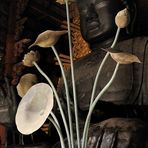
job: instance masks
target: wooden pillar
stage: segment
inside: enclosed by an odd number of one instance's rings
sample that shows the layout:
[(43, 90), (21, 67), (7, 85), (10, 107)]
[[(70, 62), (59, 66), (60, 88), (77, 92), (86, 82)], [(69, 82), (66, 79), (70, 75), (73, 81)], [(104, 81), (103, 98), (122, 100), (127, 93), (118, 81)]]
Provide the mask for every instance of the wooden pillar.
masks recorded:
[(4, 70), (4, 75), (8, 77), (11, 77), (12, 69), (13, 64), (15, 63), (14, 52), (15, 36), (15, 31), (16, 15), (16, 0), (12, 0), (8, 2), (10, 3), (9, 7), (9, 11), (8, 22), (6, 42), (5, 55), (5, 59), (4, 57), (5, 61)]
[(4, 126), (0, 125), (0, 148), (5, 148), (6, 140), (6, 128)]

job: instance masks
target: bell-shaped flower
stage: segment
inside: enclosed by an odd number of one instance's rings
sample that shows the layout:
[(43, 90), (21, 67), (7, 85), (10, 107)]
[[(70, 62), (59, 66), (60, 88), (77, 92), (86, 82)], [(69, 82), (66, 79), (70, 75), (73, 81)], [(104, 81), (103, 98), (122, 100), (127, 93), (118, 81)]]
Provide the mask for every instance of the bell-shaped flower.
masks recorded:
[(44, 83), (40, 83), (33, 85), (22, 99), (19, 104), (16, 114), (15, 119), (16, 126), (19, 132), (25, 135), (27, 135), (31, 134), (40, 128), (44, 123), (48, 117), (51, 112), (53, 108), (54, 102), (53, 96), (53, 92), (51, 88), (48, 84)]
[(67, 33), (67, 30), (59, 31), (48, 30), (46, 31), (42, 32), (44, 33), (39, 34), (34, 43), (28, 47), (30, 48), (36, 45), (40, 47), (41, 47), (45, 48), (50, 47), (55, 45), (59, 39), (61, 35), (63, 35)]
[(33, 62), (35, 62), (39, 61), (40, 57), (39, 53), (37, 52), (39, 51), (30, 51), (30, 52), (24, 55), (23, 64), (25, 66), (32, 67), (33, 65), (34, 67)]
[(130, 22), (130, 15), (128, 10), (127, 9), (127, 8), (124, 9), (118, 12), (115, 18), (115, 22), (118, 28), (123, 28), (127, 27)]
[(28, 73), (26, 74), (21, 77), (19, 82), (17, 86), (17, 91), (19, 96), (22, 97), (25, 95), (30, 88), (31, 87), (37, 83), (38, 81), (37, 76), (34, 74)]

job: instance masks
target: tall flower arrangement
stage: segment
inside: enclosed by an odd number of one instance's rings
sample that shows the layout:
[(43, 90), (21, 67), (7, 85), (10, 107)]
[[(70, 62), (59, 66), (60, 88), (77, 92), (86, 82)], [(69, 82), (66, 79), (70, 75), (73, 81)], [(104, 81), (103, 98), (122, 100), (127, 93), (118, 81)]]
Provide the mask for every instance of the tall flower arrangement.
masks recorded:
[[(38, 65), (37, 63), (39, 59), (39, 55), (37, 51), (31, 51), (24, 56), (23, 63), (26, 66), (35, 66), (39, 72), (43, 75), (48, 82), (52, 90), (60, 111), (64, 125), (65, 130), (68, 143), (68, 148), (73, 148), (75, 147), (74, 142), (77, 141), (77, 147), (80, 148), (86, 148), (87, 146), (88, 133), (91, 116), (96, 104), (102, 96), (107, 90), (110, 86), (115, 78), (120, 65), (123, 64), (130, 64), (134, 62), (136, 62), (140, 63), (139, 59), (136, 56), (129, 53), (118, 52), (116, 53), (112, 52), (112, 50), (115, 46), (117, 42), (120, 32), (121, 28), (126, 28), (130, 21), (130, 17), (127, 9), (125, 9), (121, 11), (117, 14), (115, 18), (115, 22), (117, 26), (117, 30), (114, 41), (113, 42), (110, 48), (107, 52), (99, 68), (95, 79), (91, 96), (89, 110), (85, 123), (82, 138), (80, 138), (79, 124), (78, 115), (77, 103), (76, 92), (75, 79), (74, 75), (73, 58), (72, 48), (71, 37), (70, 24), (69, 13), (68, 0), (65, 0), (66, 8), (67, 20), (68, 30), (58, 31), (48, 30), (42, 33), (38, 36), (36, 40), (29, 48), (30, 48), (36, 45), (41, 47), (44, 48), (51, 47), (59, 63), (64, 83), (66, 94), (67, 107), (68, 117), (68, 123), (67, 121), (61, 104), (56, 90), (52, 82), (49, 78), (42, 70)], [(64, 33), (68, 33), (69, 48), (70, 54), (71, 70), (72, 84), (73, 92), (73, 96), (75, 119), (76, 131), (73, 130), (72, 123), (72, 118), (71, 114), (70, 101), (68, 85), (63, 66), (55, 47), (54, 46), (57, 42), (61, 35), (66, 34)], [(116, 62), (116, 66), (114, 70), (113, 74), (110, 80), (95, 98), (95, 94), (99, 76), (106, 61), (109, 56), (111, 56), (113, 60), (117, 61)], [(57, 118), (51, 110), (53, 108), (51, 108), (48, 113), (48, 119), (52, 122), (55, 127), (56, 128), (60, 138), (61, 146), (63, 148), (65, 148), (65, 145), (63, 135), (61, 131), (61, 128)], [(32, 86), (24, 96), (20, 104), (26, 100), (26, 97), (32, 95), (30, 94), (34, 94), (34, 97), (37, 97), (34, 93)], [(24, 127), (23, 124), (26, 124), (21, 122), (18, 117), (20, 110), (20, 106), (17, 111), (16, 117), (16, 121), (18, 129), (19, 130), (19, 126)], [(31, 122), (32, 126), (33, 125), (38, 127), (36, 127), (32, 128), (37, 130), (40, 126), (36, 125), (36, 120)], [(41, 114), (44, 115), (45, 111), (44, 109), (38, 112)], [(29, 134), (35, 131), (30, 129)], [(76, 133), (76, 139), (74, 139), (74, 133)], [(41, 116), (45, 118), (43, 121), (47, 118), (47, 116)], [(31, 106), (33, 102), (30, 102)], [(22, 132), (22, 129), (19, 131)], [(39, 106), (35, 106), (33, 107), (37, 107)], [(43, 122), (39, 124), (43, 124)], [(25, 131), (22, 133), (26, 133)], [(52, 93), (51, 90), (50, 93)], [(38, 105), (38, 103), (35, 104)]]

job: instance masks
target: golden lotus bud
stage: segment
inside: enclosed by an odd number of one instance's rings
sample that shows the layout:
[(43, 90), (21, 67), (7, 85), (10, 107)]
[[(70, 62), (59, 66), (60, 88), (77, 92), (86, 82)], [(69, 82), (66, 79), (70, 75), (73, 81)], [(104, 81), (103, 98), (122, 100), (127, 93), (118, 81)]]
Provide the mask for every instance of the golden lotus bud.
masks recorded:
[(35, 62), (39, 61), (40, 57), (39, 53), (36, 51), (30, 51), (29, 53), (25, 54), (23, 61), (23, 65), (26, 66), (30, 67), (34, 66), (33, 63), (34, 62)]
[(130, 64), (136, 62), (137, 63), (141, 63), (138, 57), (132, 54), (128, 53), (121, 52), (117, 53), (112, 53), (110, 52), (111, 57), (118, 63), (121, 64)]
[(127, 9), (127, 8), (124, 9), (118, 12), (115, 18), (115, 22), (118, 28), (125, 28), (127, 25), (128, 27), (128, 25), (130, 21), (130, 15)]
[(37, 77), (35, 74), (27, 73), (29, 74), (26, 74), (21, 77), (19, 82), (17, 86), (17, 91), (19, 96), (22, 97), (24, 96), (31, 87), (32, 86), (38, 82)]
[(40, 47), (46, 48), (49, 47), (54, 46), (62, 34), (63, 35), (67, 33), (67, 30), (59, 31), (48, 30), (44, 32), (40, 34), (39, 34), (35, 42), (31, 45), (28, 47), (30, 48), (36, 45)]
[[(56, 2), (62, 5), (65, 4), (65, 0), (56, 0)], [(67, 0), (69, 5), (70, 4), (73, 2), (75, 2), (75, 0)]]

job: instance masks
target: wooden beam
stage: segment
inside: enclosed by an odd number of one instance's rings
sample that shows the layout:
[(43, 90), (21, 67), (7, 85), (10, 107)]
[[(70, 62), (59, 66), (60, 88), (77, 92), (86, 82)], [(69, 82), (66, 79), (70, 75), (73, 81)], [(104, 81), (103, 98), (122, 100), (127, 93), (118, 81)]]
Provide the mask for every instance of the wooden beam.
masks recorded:
[[(32, 10), (30, 10), (30, 14), (27, 15), (31, 16), (30, 15), (37, 17), (34, 19), (39, 20), (42, 15), (43, 18), (43, 16), (47, 18), (45, 19), (49, 19), (48, 20), (53, 22), (59, 24), (61, 23), (60, 19), (57, 19), (57, 18), (53, 16), (51, 12), (50, 13), (46, 11), (42, 8), (40, 8), (36, 6), (31, 5), (28, 7)], [(32, 13), (33, 12), (35, 13)]]
[(50, 24), (54, 24), (61, 25), (62, 21), (66, 19), (66, 10), (63, 9), (52, 3), (52, 4), (48, 6), (48, 9), (43, 6), (40, 3), (40, 5), (35, 1), (30, 1), (29, 5), (28, 6), (28, 10), (27, 8), (26, 14), (27, 16), (33, 18), (38, 21), (46, 21)]
[(31, 2), (30, 0), (29, 6), (34, 6), (42, 10), (42, 8), (45, 12), (46, 10), (47, 15), (50, 15), (51, 13), (56, 15), (62, 18), (66, 18), (66, 11), (65, 7), (66, 6), (60, 5), (57, 3), (53, 1), (48, 2), (44, 0), (43, 1), (39, 0), (32, 0)]

